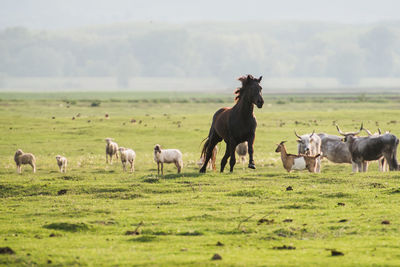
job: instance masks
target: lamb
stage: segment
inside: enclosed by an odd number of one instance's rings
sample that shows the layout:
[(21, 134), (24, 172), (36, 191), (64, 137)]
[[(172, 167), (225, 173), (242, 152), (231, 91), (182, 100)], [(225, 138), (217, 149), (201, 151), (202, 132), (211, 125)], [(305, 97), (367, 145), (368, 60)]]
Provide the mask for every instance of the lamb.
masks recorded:
[(119, 147), (120, 157), (122, 163), (123, 169), (123, 171), (126, 171), (126, 167), (127, 161), (130, 165), (130, 172), (132, 173), (134, 170), (134, 163), (136, 156), (136, 152), (131, 149), (123, 147)]
[(157, 143), (154, 148), (154, 159), (157, 164), (158, 170), (158, 176), (160, 172), (160, 164), (161, 166), (161, 173), (163, 176), (163, 163), (174, 163), (178, 169), (178, 173), (180, 173), (183, 167), (182, 154), (178, 149), (161, 149), (161, 146)]
[(285, 145), (283, 144), (287, 141), (282, 141), (278, 146), (275, 152), (280, 152), (283, 165), (284, 168), (289, 172), (292, 170), (302, 170), (306, 169), (310, 172), (316, 172), (316, 169), (317, 165), (316, 161), (320, 154), (314, 155), (316, 156), (311, 156), (302, 154), (296, 155), (291, 154), (287, 154)]
[(107, 138), (105, 139), (106, 143), (106, 163), (108, 163), (108, 157), (110, 157), (110, 164), (112, 164), (112, 159), (114, 155), (115, 155), (118, 160), (118, 144), (112, 141), (114, 139), (110, 138)]
[(246, 141), (241, 143), (236, 146), (236, 153), (237, 153), (239, 157), (239, 161), (241, 161), (243, 165), (244, 164), (246, 160), (246, 156), (248, 152), (248, 142)]
[(14, 159), (16, 163), (17, 167), (17, 173), (21, 174), (21, 165), (23, 165), (28, 164), (32, 166), (33, 172), (34, 174), (36, 171), (36, 159), (34, 155), (30, 153), (25, 153), (20, 149), (18, 149), (15, 154)]
[[(216, 156), (218, 152), (218, 148), (216, 145), (213, 150), (211, 158), (208, 164), (208, 168), (213, 170), (216, 171)], [(203, 153), (202, 152), (200, 160), (197, 163), (200, 168), (203, 164), (205, 159), (205, 154)]]
[(63, 156), (58, 155), (56, 156), (57, 164), (59, 167), (60, 172), (62, 173), (62, 172), (66, 173), (67, 169), (67, 159)]

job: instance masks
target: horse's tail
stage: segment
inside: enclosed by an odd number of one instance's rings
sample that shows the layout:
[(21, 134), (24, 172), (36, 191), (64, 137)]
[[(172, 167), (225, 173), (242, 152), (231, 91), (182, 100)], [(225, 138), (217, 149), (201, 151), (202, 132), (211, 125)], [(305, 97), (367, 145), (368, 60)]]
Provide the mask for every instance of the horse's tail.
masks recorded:
[(220, 108), (213, 116), (212, 123), (210, 128), (208, 136), (205, 139), (204, 138), (200, 144), (205, 141), (205, 142), (202, 149), (201, 156), (201, 157), (206, 156), (208, 147), (209, 147), (210, 141), (210, 140), (213, 136), (215, 134), (214, 129), (214, 124), (217, 117), (217, 116), (225, 110), (227, 109), (225, 108)]
[(204, 157), (206, 156), (208, 145), (209, 147), (210, 140), (209, 136), (205, 138), (205, 140), (204, 138), (202, 142), (205, 141), (205, 142), (202, 149), (201, 156), (201, 157), (205, 156)]

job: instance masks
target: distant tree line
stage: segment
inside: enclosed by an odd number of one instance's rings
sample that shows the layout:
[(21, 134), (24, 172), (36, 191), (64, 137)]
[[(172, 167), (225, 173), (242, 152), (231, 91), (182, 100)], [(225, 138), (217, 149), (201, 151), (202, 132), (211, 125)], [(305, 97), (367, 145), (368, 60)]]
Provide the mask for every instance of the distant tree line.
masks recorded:
[(319, 23), (283, 23), (253, 22), (251, 23), (209, 23), (175, 24), (141, 23), (124, 24), (57, 31), (42, 31), (23, 28), (10, 28), (0, 31), (0, 77), (33, 77), (110, 76), (116, 77), (121, 87), (127, 86), (130, 77), (217, 77), (224, 80), (246, 73), (262, 74), (267, 77), (335, 77), (343, 84), (349, 85), (357, 84), (361, 77), (400, 77), (400, 23), (385, 23), (374, 25), (350, 25)]

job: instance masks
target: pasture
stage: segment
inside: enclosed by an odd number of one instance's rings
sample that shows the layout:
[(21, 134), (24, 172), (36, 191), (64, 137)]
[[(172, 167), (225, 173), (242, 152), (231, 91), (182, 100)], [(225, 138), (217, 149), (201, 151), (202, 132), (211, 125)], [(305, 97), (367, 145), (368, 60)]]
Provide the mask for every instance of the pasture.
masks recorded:
[[(252, 170), (237, 163), (233, 173), (208, 172), (200, 175), (196, 163), (200, 155), (200, 142), (207, 136), (212, 116), (218, 108), (233, 105), (233, 95), (219, 95), (128, 93), (95, 95), (87, 94), (0, 94), (0, 234), (0, 247), (10, 247), (16, 254), (0, 254), (0, 265), (113, 266), (175, 266), (179, 265), (196, 266), (310, 266), (314, 265), (335, 266), (400, 266), (400, 215), (398, 210), (400, 201), (400, 172), (380, 173), (376, 163), (371, 164), (367, 173), (351, 174), (351, 166), (334, 164), (323, 160), (321, 173), (296, 172), (288, 173), (283, 169), (279, 154), (274, 152), (277, 144), (286, 139), (288, 152), (297, 153), (294, 129), (300, 134), (316, 131), (336, 134), (335, 121), (345, 131), (358, 130), (361, 122), (374, 133), (379, 127), (400, 137), (400, 104), (398, 95), (358, 95), (352, 96), (324, 95), (306, 96), (264, 95), (265, 104), (262, 109), (255, 109), (258, 125), (256, 133), (254, 158), (257, 169)], [(113, 137), (120, 146), (132, 148), (136, 151), (135, 173), (123, 173), (120, 161), (105, 165), (105, 137)], [(177, 175), (175, 166), (165, 164), (163, 177), (157, 177), (157, 166), (153, 159), (153, 146), (158, 143), (165, 148), (179, 148), (183, 154), (184, 167), (182, 174)], [(18, 148), (36, 155), (38, 173), (32, 174), (30, 166), (24, 166), (22, 175), (17, 175), (13, 155)], [(59, 173), (55, 157), (58, 153), (68, 158), (68, 173)], [(225, 148), (220, 142), (217, 158), (217, 170)], [(214, 254), (221, 255), (221, 260), (211, 260)]]

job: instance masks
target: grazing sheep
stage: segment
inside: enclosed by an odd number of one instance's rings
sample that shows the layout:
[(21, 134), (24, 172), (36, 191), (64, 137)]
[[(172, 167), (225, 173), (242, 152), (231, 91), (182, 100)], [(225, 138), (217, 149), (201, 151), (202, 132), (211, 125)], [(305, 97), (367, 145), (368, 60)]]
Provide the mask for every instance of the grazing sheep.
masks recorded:
[(107, 138), (105, 139), (106, 143), (106, 163), (108, 163), (108, 157), (110, 157), (110, 164), (112, 164), (112, 159), (114, 155), (115, 155), (118, 160), (118, 144), (112, 141), (114, 139), (110, 138)]
[(158, 174), (159, 176), (160, 168), (160, 163), (161, 165), (161, 173), (163, 176), (163, 163), (174, 163), (178, 169), (178, 173), (180, 173), (183, 167), (182, 154), (178, 149), (161, 149), (161, 147), (158, 143), (154, 148), (154, 159), (157, 164), (158, 170)]
[[(218, 148), (219, 147), (215, 146), (212, 152), (212, 155), (210, 160), (207, 166), (211, 171), (211, 169), (215, 171), (216, 171), (216, 156), (218, 152)], [(205, 159), (205, 155), (206, 154), (202, 153), (201, 157), (197, 163), (200, 168), (203, 164)]]
[(316, 160), (320, 155), (320, 154), (314, 155), (316, 156), (311, 156), (302, 154), (296, 155), (291, 154), (287, 154), (285, 145), (283, 144), (287, 141), (282, 141), (278, 146), (275, 152), (280, 152), (281, 154), (281, 158), (284, 168), (289, 172), (292, 170), (301, 170), (308, 169), (309, 172), (316, 172), (317, 163)]
[(135, 151), (132, 150), (132, 149), (121, 147), (119, 147), (120, 157), (122, 163), (123, 169), (123, 171), (126, 171), (126, 163), (128, 162), (130, 165), (130, 172), (133, 172), (134, 170), (134, 163), (136, 155)]
[(56, 157), (57, 163), (59, 167), (60, 172), (62, 173), (62, 172), (66, 173), (67, 169), (67, 159), (65, 157), (58, 155)]
[(21, 165), (23, 165), (28, 164), (32, 166), (33, 172), (34, 174), (36, 171), (36, 160), (34, 155), (30, 153), (25, 153), (20, 149), (18, 149), (15, 154), (14, 159), (16, 163), (17, 167), (17, 173), (21, 174)]
[(245, 164), (246, 158), (246, 156), (248, 152), (248, 142), (246, 141), (241, 143), (236, 146), (236, 153), (238, 154), (239, 158), (239, 162), (242, 162), (242, 164)]

